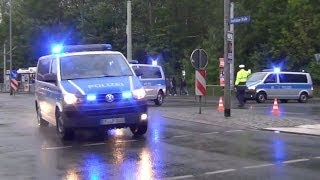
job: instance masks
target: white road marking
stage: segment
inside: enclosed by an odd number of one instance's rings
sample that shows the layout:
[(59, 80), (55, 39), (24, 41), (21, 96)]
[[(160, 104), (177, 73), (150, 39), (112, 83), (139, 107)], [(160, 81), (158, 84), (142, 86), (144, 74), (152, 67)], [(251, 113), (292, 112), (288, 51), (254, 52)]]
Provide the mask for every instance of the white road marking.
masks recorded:
[(206, 133), (200, 133), (205, 135), (208, 134), (219, 134), (221, 132), (210, 132)]
[(317, 159), (320, 159), (320, 156), (316, 157), (313, 158)]
[(164, 178), (162, 179), (166, 180), (176, 180), (181, 179), (192, 178), (195, 176), (191, 175), (186, 175), (182, 176), (177, 176)]
[(115, 142), (120, 143), (133, 142), (138, 141), (136, 140), (118, 140)]
[(244, 130), (230, 130), (228, 131), (224, 131), (228, 133), (233, 132), (240, 132)]
[(172, 138), (176, 138), (185, 137), (192, 136), (190, 135), (178, 135), (176, 136), (172, 136)]
[(236, 171), (236, 169), (223, 169), (225, 170), (221, 170), (209, 172), (204, 173), (205, 175), (209, 175), (216, 174), (225, 173), (229, 172)]
[(281, 163), (287, 164), (301, 162), (308, 161), (311, 159), (297, 159), (293, 160), (284, 161)]
[(43, 150), (52, 150), (63, 149), (70, 148), (73, 146), (63, 146), (59, 147), (47, 147), (41, 149)]
[(82, 146), (94, 146), (103, 145), (107, 143), (92, 143), (90, 144), (86, 144)]
[(242, 167), (245, 169), (251, 169), (265, 167), (272, 166), (275, 164), (271, 164), (267, 163), (268, 164), (263, 164), (251, 166)]

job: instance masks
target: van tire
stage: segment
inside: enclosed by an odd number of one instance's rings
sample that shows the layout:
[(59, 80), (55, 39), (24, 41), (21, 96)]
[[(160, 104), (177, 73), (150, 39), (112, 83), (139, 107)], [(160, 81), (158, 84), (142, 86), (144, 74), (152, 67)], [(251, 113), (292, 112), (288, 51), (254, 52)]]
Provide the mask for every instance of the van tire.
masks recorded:
[(41, 113), (41, 111), (38, 105), (36, 104), (37, 119), (38, 125), (38, 126), (43, 127), (48, 127), (49, 123), (50, 122), (48, 122), (42, 118)]
[(157, 95), (157, 99), (154, 100), (155, 104), (155, 105), (160, 106), (163, 104), (164, 98), (164, 93), (161, 91), (159, 91)]
[(300, 94), (298, 101), (301, 103), (306, 103), (308, 100), (308, 94), (304, 92)]
[(259, 103), (264, 103), (267, 99), (267, 94), (264, 92), (259, 92), (256, 96), (256, 102)]
[(63, 122), (64, 122), (63, 117), (61, 113), (62, 112), (56, 112), (56, 129), (58, 137), (62, 140), (73, 140), (74, 136), (74, 130), (72, 128), (68, 128), (64, 127)]
[(148, 123), (146, 120), (145, 122), (141, 122), (133, 125), (129, 127), (131, 128), (130, 129), (133, 135), (136, 136), (140, 136), (144, 135), (147, 131), (148, 127)]

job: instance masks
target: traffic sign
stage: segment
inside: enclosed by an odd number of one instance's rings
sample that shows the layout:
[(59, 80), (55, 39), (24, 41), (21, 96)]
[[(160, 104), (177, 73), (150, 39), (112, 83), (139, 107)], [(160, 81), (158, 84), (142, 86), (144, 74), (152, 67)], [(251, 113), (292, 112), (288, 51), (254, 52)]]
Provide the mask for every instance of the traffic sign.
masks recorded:
[(247, 23), (251, 21), (251, 17), (249, 16), (239, 16), (241, 17), (236, 17), (232, 19), (230, 19), (229, 23), (232, 24)]
[(195, 93), (196, 95), (201, 96), (206, 95), (206, 71), (204, 70), (197, 70), (195, 74), (196, 76), (196, 83), (195, 88), (196, 86)]
[(208, 57), (206, 52), (202, 49), (195, 49), (192, 53), (190, 58), (191, 60), (192, 66), (196, 69), (205, 69), (207, 67), (208, 63)]
[(12, 70), (10, 74), (11, 74), (11, 78), (16, 79), (17, 77), (17, 71), (16, 70)]

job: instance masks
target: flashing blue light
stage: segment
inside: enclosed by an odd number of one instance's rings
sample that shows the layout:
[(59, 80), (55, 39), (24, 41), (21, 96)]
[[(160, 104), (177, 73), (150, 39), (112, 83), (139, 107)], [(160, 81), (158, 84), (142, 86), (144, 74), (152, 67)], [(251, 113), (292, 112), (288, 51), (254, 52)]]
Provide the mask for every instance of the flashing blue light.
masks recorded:
[(125, 91), (127, 92), (122, 92), (122, 98), (124, 99), (128, 99), (132, 98), (132, 93), (129, 91)]
[(92, 94), (88, 94), (90, 95), (87, 95), (86, 99), (88, 100), (86, 101), (95, 101), (96, 99), (96, 95)]
[(58, 54), (63, 52), (63, 45), (59, 44), (55, 44), (57, 45), (53, 45), (52, 50), (52, 54)]
[(281, 69), (279, 68), (275, 68), (272, 70), (276, 73), (280, 73), (281, 71)]
[(152, 65), (155, 66), (157, 65), (157, 60), (152, 60)]
[(106, 49), (108, 50), (112, 50), (112, 45), (110, 44), (105, 44)]

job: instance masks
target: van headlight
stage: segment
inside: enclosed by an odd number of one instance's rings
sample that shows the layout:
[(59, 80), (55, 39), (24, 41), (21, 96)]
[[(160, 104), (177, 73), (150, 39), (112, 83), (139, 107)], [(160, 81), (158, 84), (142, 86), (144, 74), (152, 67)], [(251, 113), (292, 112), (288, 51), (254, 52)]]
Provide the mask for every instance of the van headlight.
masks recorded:
[(248, 89), (251, 90), (255, 90), (257, 88), (254, 86), (249, 86)]
[(133, 97), (136, 99), (143, 99), (145, 97), (146, 93), (144, 89), (145, 88), (139, 88), (141, 89), (137, 89), (133, 90)]
[(68, 104), (68, 105), (77, 103), (78, 98), (73, 94), (71, 94), (67, 93), (69, 94), (64, 94), (64, 97), (63, 95), (65, 103)]

